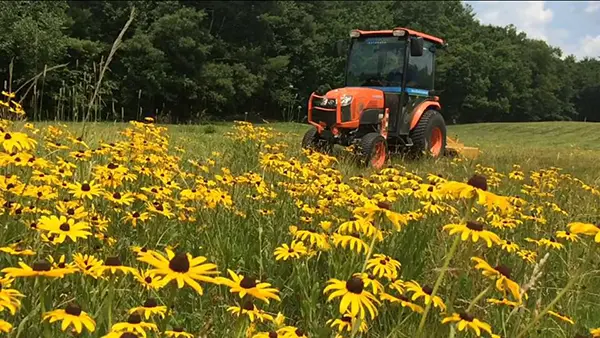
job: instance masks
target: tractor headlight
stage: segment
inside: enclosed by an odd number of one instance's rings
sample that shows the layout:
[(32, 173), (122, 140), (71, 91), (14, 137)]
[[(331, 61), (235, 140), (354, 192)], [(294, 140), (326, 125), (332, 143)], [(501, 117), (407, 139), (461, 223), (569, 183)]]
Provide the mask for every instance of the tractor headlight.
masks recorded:
[(353, 97), (350, 95), (346, 95), (342, 96), (340, 101), (341, 105), (341, 106), (345, 106), (349, 105), (352, 101)]

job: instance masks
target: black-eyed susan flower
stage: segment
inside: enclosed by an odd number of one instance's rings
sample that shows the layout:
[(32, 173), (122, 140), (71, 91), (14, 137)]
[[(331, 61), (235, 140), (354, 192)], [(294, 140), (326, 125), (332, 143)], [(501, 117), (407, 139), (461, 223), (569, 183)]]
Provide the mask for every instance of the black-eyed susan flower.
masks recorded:
[(527, 250), (519, 250), (516, 254), (524, 260), (532, 264), (536, 262), (537, 254), (535, 251)]
[(481, 337), (481, 331), (484, 331), (491, 335), (492, 334), (490, 325), (486, 323), (479, 320), (471, 315), (464, 312), (459, 313), (454, 313), (450, 316), (443, 318), (442, 321), (443, 324), (450, 323), (456, 323), (456, 326), (459, 332), (464, 330), (469, 329), (473, 331), (477, 337)]
[(127, 212), (125, 216), (121, 219), (128, 223), (132, 224), (132, 226), (136, 227), (139, 222), (143, 222), (148, 220), (149, 218), (150, 220), (150, 214), (147, 212), (143, 212), (133, 211), (131, 212)]
[(562, 238), (572, 242), (576, 242), (579, 241), (579, 236), (576, 234), (572, 233), (568, 231), (556, 231), (556, 237), (558, 238)]
[(7, 277), (11, 278), (24, 277), (37, 277), (39, 276), (53, 278), (62, 278), (66, 275), (76, 272), (76, 269), (72, 268), (57, 269), (53, 269), (51, 264), (46, 260), (41, 260), (33, 263), (31, 267), (23, 262), (18, 262), (19, 267), (10, 267), (2, 269), (1, 272), (5, 273)]
[(12, 330), (12, 325), (9, 323), (5, 321), (0, 319), (0, 332), (5, 333), (10, 333)]
[(171, 249), (166, 249), (167, 256), (159, 252), (149, 250), (147, 255), (138, 256), (137, 259), (154, 267), (149, 272), (163, 277), (164, 282), (168, 283), (173, 280), (176, 281), (179, 288), (183, 288), (186, 284), (190, 286), (200, 294), (203, 294), (203, 290), (198, 281), (214, 283), (214, 278), (209, 276), (218, 274), (217, 267), (214, 263), (208, 263), (206, 257), (201, 256), (195, 257), (188, 253), (181, 253), (175, 254)]
[(487, 299), (487, 302), (491, 304), (498, 305), (502, 305), (514, 308), (519, 306), (521, 304), (520, 303), (509, 300), (505, 298), (501, 299), (489, 298), (491, 299)]
[(501, 240), (498, 235), (490, 231), (484, 229), (484, 224), (479, 222), (467, 221), (466, 223), (450, 224), (444, 225), (443, 230), (448, 230), (450, 235), (457, 233), (461, 233), (461, 240), (465, 241), (471, 238), (473, 242), (477, 242), (480, 239), (486, 242), (487, 246), (491, 248), (492, 243), (499, 244)]
[(215, 279), (216, 283), (228, 286), (231, 293), (238, 293), (239, 297), (242, 298), (247, 295), (248, 295), (261, 300), (268, 304), (270, 299), (274, 299), (280, 301), (280, 297), (276, 294), (280, 292), (275, 288), (271, 287), (270, 283), (261, 282), (251, 277), (238, 274), (228, 268), (228, 272), (231, 278), (217, 277)]
[(499, 265), (494, 268), (490, 265), (484, 260), (475, 256), (470, 259), (478, 264), (475, 265), (475, 269), (481, 270), (483, 275), (495, 281), (496, 288), (500, 291), (506, 293), (507, 291), (511, 293), (514, 298), (519, 302), (521, 302), (520, 288), (518, 284), (510, 279), (511, 275), (511, 269), (504, 265)]
[(238, 317), (245, 315), (249, 318), (251, 322), (259, 321), (261, 322), (270, 321), (274, 320), (273, 316), (258, 308), (250, 300), (246, 300), (241, 306), (232, 306), (227, 308), (227, 311), (234, 315)]
[(159, 330), (156, 324), (142, 321), (141, 317), (138, 313), (130, 314), (126, 322), (121, 322), (114, 324), (111, 328), (111, 332), (129, 332), (134, 333), (143, 337), (147, 336), (146, 330), (157, 331)]
[(404, 285), (407, 291), (409, 291), (413, 293), (411, 300), (415, 301), (423, 296), (425, 306), (432, 302), (434, 307), (438, 307), (440, 310), (444, 311), (446, 310), (446, 306), (441, 298), (437, 295), (432, 297), (431, 295), (433, 291), (432, 287), (426, 286), (422, 287), (417, 281), (411, 280), (412, 281), (405, 282)]
[(519, 249), (519, 245), (511, 241), (507, 240), (501, 240), (500, 243), (501, 248), (509, 253), (518, 251)]
[(420, 306), (412, 302), (409, 298), (401, 294), (397, 296), (397, 297), (387, 293), (381, 293), (379, 298), (383, 301), (387, 301), (394, 304), (398, 304), (404, 308), (408, 308), (412, 311), (416, 313), (423, 313), (424, 311), (423, 307)]
[(331, 237), (333, 243), (336, 247), (340, 246), (345, 249), (345, 247), (360, 254), (362, 252), (366, 254), (369, 249), (369, 245), (360, 238), (359, 235), (341, 235), (334, 232)]
[(340, 314), (345, 314), (349, 309), (351, 316), (360, 315), (361, 320), (366, 317), (367, 310), (373, 320), (378, 312), (376, 305), (380, 303), (379, 302), (372, 293), (365, 290), (364, 282), (361, 278), (353, 276), (349, 280), (345, 281), (334, 279), (330, 279), (328, 282), (329, 285), (324, 289), (324, 294), (333, 291), (328, 297), (328, 302), (339, 297), (341, 298), (339, 309)]
[(593, 338), (597, 338), (600, 337), (600, 328), (594, 328), (590, 329), (590, 334), (591, 334)]
[(107, 272), (114, 275), (118, 272), (125, 274), (136, 272), (134, 268), (124, 265), (123, 264), (118, 256), (108, 256), (105, 261), (103, 265), (98, 266), (94, 268), (95, 272), (101, 275)]
[(17, 290), (8, 288), (12, 281), (5, 283), (0, 283), (0, 312), (5, 311), (3, 310), (8, 309), (11, 315), (15, 315), (17, 311), (21, 306), (21, 298), (26, 297)]
[(287, 338), (308, 338), (308, 337), (307, 333), (303, 330), (299, 328), (292, 326), (285, 326), (287, 327), (280, 328), (277, 332), (280, 337)]
[(362, 279), (364, 284), (364, 288), (369, 289), (369, 287), (372, 291), (373, 295), (376, 295), (380, 293), (384, 292), (384, 286), (377, 280), (375, 275), (370, 274), (366, 273), (356, 273), (352, 275), (354, 276), (352, 277), (358, 277)]
[(554, 311), (551, 311), (551, 310), (547, 312), (547, 314), (559, 319), (572, 325), (576, 324), (575, 323), (572, 319), (567, 316)]
[(31, 256), (35, 255), (35, 251), (28, 249), (23, 248), (21, 243), (17, 242), (19, 243), (13, 243), (9, 245), (4, 247), (0, 247), (0, 252), (4, 252), (14, 256)]
[(175, 327), (170, 330), (166, 330), (164, 333), (166, 337), (173, 338), (194, 338), (194, 335), (190, 333), (185, 332), (183, 328), (179, 327)]
[(274, 255), (276, 260), (282, 260), (286, 261), (291, 258), (295, 258), (296, 259), (302, 256), (307, 254), (307, 249), (303, 242), (299, 241), (291, 241), (293, 242), (289, 245), (285, 243), (280, 246), (274, 250)]
[(69, 192), (75, 197), (81, 199), (85, 198), (92, 199), (96, 196), (100, 196), (104, 192), (100, 185), (95, 184), (95, 180), (89, 182), (79, 183), (68, 184)]
[(65, 331), (69, 326), (73, 326), (75, 332), (81, 334), (84, 326), (88, 331), (93, 332), (95, 331), (96, 323), (87, 313), (83, 311), (79, 305), (75, 303), (69, 303), (65, 309), (59, 309), (44, 313), (43, 320), (49, 320), (49, 324), (57, 321), (61, 321), (61, 330)]
[(27, 134), (19, 132), (5, 132), (2, 134), (0, 134), (0, 143), (4, 149), (7, 153), (11, 153), (15, 150), (19, 151), (24, 150), (29, 150), (35, 147), (37, 143), (37, 141), (29, 137)]
[(386, 255), (382, 254), (374, 254), (372, 258), (367, 261), (366, 269), (372, 269), (372, 273), (376, 276), (380, 278), (385, 277), (391, 280), (397, 279), (398, 275), (398, 270), (401, 266), (400, 262)]
[(38, 222), (38, 229), (48, 232), (49, 235), (55, 235), (57, 236), (55, 240), (59, 243), (63, 243), (67, 237), (75, 243), (79, 237), (80, 238), (84, 239), (93, 234), (87, 230), (91, 229), (87, 223), (81, 221), (77, 222), (73, 219), (68, 219), (64, 216), (60, 216), (60, 218), (53, 216), (48, 217), (43, 215)]
[(86, 254), (84, 255), (80, 253), (73, 254), (73, 259), (74, 267), (78, 269), (82, 273), (97, 279), (97, 278), (101, 276), (101, 271), (97, 269), (103, 265), (103, 261), (98, 259), (91, 255)]
[[(339, 318), (333, 319), (329, 319), (326, 323), (331, 327), (337, 329), (338, 332), (352, 332), (354, 325), (357, 325), (358, 318), (352, 317), (350, 313), (347, 313)], [(367, 332), (368, 328), (367, 322), (361, 319), (359, 327), (357, 331), (362, 333)]]
[(550, 248), (555, 249), (560, 249), (564, 248), (564, 245), (560, 243), (556, 242), (557, 241), (553, 238), (547, 239), (543, 238), (538, 240), (530, 238), (525, 238), (525, 241), (532, 243), (534, 243), (539, 246), (542, 247)]
[(300, 240), (305, 241), (303, 240), (308, 240), (310, 244), (324, 250), (328, 249), (330, 246), (328, 242), (328, 238), (325, 234), (321, 233), (314, 232), (309, 230), (297, 230), (294, 234), (294, 238)]
[(160, 317), (160, 318), (164, 318), (167, 311), (167, 307), (163, 305), (159, 305), (156, 299), (152, 298), (148, 298), (142, 306), (132, 308), (127, 312), (130, 314), (138, 313), (141, 317), (142, 315), (147, 321), (151, 316), (156, 315)]
[(369, 216), (375, 219), (377, 215), (381, 215), (391, 222), (393, 226), (396, 231), (400, 231), (402, 227), (408, 224), (408, 220), (406, 215), (396, 212), (392, 211), (390, 203), (382, 202), (376, 203), (368, 202), (362, 207), (357, 208), (354, 210), (354, 214)]
[(162, 288), (168, 283), (161, 277), (149, 271), (139, 269), (133, 272), (134, 277), (144, 289), (149, 290), (157, 290)]

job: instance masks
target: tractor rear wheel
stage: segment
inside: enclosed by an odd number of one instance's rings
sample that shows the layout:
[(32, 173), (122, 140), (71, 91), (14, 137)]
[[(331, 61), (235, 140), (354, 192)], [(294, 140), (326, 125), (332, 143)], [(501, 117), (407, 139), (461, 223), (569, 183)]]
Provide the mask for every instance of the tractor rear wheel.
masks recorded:
[(444, 155), (446, 147), (446, 125), (443, 117), (437, 110), (427, 110), (421, 117), (415, 128), (411, 130), (409, 136), (414, 144), (411, 148), (411, 153), (416, 156), (428, 154), (434, 157), (438, 157)]
[(313, 127), (313, 128), (307, 130), (303, 137), (301, 145), (303, 149), (311, 149), (323, 153), (327, 154), (331, 153), (333, 146), (327, 140), (321, 139), (317, 129)]
[(365, 135), (360, 139), (359, 146), (360, 151), (363, 159), (368, 167), (369, 165), (376, 169), (379, 169), (383, 167), (386, 161), (387, 157), (387, 143), (384, 137), (377, 133), (373, 132)]

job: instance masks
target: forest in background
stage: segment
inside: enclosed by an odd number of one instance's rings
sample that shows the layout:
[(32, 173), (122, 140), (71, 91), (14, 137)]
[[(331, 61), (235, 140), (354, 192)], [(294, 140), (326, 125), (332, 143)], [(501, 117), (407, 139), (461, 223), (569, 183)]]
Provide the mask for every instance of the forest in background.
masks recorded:
[[(21, 1), (4, 3), (0, 8), (0, 73), (5, 90), (16, 91), (30, 120), (82, 120), (89, 108), (92, 120), (128, 120), (153, 115), (163, 122), (184, 123), (244, 117), (245, 112), (265, 119), (284, 120), (301, 120), (305, 114), (307, 97), (318, 88), (343, 86), (344, 58), (335, 56), (334, 42), (347, 38), (351, 29), (387, 29), (403, 26), (441, 37), (448, 42), (448, 48), (438, 53), (436, 88), (440, 93), (444, 116), (448, 122), (545, 121), (555, 120), (600, 121), (600, 62), (599, 58), (579, 60), (542, 41), (529, 38), (513, 26), (501, 27), (479, 24), (469, 6), (459, 1), (430, 2), (388, 1), (143, 1)], [(96, 84), (115, 40), (128, 20), (135, 5), (135, 15), (105, 73), (95, 96)]]

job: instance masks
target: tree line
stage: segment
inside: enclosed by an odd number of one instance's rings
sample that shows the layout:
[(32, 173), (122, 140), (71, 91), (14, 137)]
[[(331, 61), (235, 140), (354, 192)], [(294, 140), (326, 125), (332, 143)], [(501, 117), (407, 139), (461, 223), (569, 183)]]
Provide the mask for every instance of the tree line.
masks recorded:
[[(211, 119), (239, 118), (248, 113), (267, 119), (301, 120), (305, 113), (308, 96), (318, 88), (342, 86), (345, 59), (336, 55), (334, 45), (337, 40), (347, 38), (350, 29), (386, 29), (403, 26), (441, 37), (448, 42), (448, 48), (438, 53), (436, 83), (446, 120), (460, 123), (502, 121), (583, 120), (600, 122), (600, 62), (598, 58), (578, 60), (573, 56), (564, 56), (561, 50), (542, 41), (529, 38), (513, 26), (501, 27), (480, 24), (474, 17), (473, 9), (459, 1), (430, 2), (386, 1), (63, 1), (23, 1), (7, 3), (0, 7), (0, 72), (6, 90), (17, 91), (30, 120), (82, 120), (88, 111), (95, 120), (129, 120), (151, 115), (172, 123), (185, 123)], [(135, 7), (135, 17), (116, 45), (115, 40), (130, 17), (131, 7)], [(108, 64), (107, 57), (114, 46), (119, 47)], [(100, 87), (95, 87), (102, 73)]]

